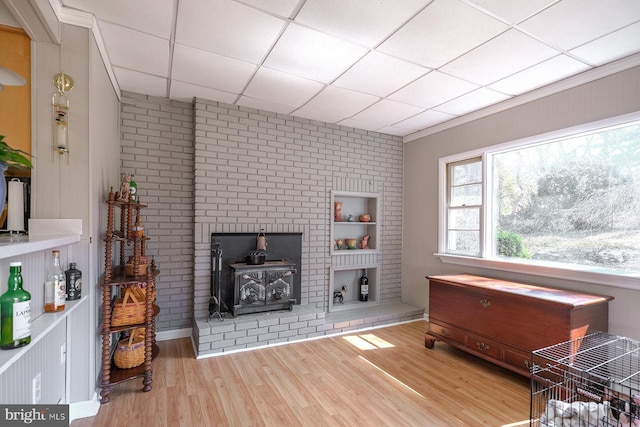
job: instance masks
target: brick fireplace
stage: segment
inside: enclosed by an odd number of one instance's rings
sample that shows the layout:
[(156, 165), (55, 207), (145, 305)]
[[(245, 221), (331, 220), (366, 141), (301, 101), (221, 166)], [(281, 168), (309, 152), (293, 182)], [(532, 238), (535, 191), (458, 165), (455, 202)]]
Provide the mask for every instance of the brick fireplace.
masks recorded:
[[(402, 139), (387, 135), (318, 122), (276, 113), (200, 99), (194, 99), (194, 206), (193, 337), (196, 353), (201, 356), (292, 341), (423, 317), (423, 310), (401, 303), (402, 193)], [(226, 312), (223, 321), (208, 318), (211, 276), (211, 238), (214, 233), (248, 233), (254, 241), (251, 249), (255, 249), (255, 237), (260, 229), (264, 229), (268, 238), (278, 233), (299, 233), (301, 237), (301, 257), (296, 266), (300, 287), (293, 309), (241, 314), (235, 318)], [(380, 194), (382, 234), (384, 241), (375, 255), (360, 254), (333, 256), (330, 226), (333, 215), (331, 195), (334, 190), (375, 192)], [(329, 312), (331, 269), (340, 269), (348, 264), (362, 266), (375, 265), (378, 289), (375, 306), (341, 312)], [(273, 254), (272, 241), (267, 249), (270, 259), (284, 259)]]

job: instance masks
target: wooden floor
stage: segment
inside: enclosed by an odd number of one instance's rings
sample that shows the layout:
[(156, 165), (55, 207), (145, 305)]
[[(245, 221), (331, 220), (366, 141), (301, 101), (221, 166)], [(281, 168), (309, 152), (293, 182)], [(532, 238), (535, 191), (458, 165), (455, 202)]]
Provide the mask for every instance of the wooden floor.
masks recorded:
[(419, 321), (351, 334), (198, 360), (194, 356), (189, 339), (160, 342), (160, 355), (154, 360), (153, 391), (143, 393), (140, 379), (115, 386), (110, 403), (102, 405), (96, 417), (74, 420), (71, 427), (116, 427), (130, 425), (139, 427), (178, 426), (508, 426), (529, 425), (529, 380), (440, 343), (432, 351), (423, 347), (427, 322)]

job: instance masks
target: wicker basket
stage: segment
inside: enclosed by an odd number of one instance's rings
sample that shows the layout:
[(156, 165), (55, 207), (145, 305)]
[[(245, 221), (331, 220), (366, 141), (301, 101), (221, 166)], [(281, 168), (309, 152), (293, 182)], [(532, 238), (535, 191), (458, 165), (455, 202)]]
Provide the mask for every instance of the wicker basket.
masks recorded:
[(111, 326), (126, 326), (144, 323), (145, 319), (145, 308), (144, 291), (138, 287), (130, 287), (127, 288), (123, 297), (115, 300), (112, 312)]
[(145, 355), (145, 345), (144, 328), (138, 328), (131, 331), (129, 338), (125, 338), (119, 341), (114, 354), (114, 362), (116, 366), (122, 369), (127, 369), (139, 366), (144, 363)]
[(125, 274), (128, 276), (146, 276), (149, 262), (148, 256), (140, 256), (140, 260), (139, 262), (138, 269), (134, 271), (134, 257), (130, 256), (125, 265)]
[(134, 266), (133, 263), (129, 263), (125, 264), (125, 272), (126, 276), (146, 276), (147, 272), (148, 264), (139, 264), (137, 270), (134, 270)]

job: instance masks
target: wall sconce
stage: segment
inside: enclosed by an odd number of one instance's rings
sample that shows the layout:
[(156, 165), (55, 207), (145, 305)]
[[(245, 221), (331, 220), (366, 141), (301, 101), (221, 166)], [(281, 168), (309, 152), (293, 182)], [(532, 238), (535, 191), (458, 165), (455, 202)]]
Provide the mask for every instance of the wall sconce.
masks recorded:
[[(53, 151), (61, 154), (69, 154), (68, 128), (69, 122), (69, 98), (64, 94), (75, 86), (72, 78), (62, 72), (54, 76), (53, 82), (58, 91), (52, 95), (52, 101), (53, 122), (52, 145)], [(69, 161), (68, 156), (66, 161)]]

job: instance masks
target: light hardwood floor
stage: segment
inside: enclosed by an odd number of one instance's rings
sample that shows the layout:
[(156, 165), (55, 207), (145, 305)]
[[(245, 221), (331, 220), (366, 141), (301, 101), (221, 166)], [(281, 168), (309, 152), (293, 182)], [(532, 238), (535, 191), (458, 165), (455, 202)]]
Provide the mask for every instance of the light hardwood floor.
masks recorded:
[(142, 393), (141, 379), (116, 386), (110, 402), (101, 406), (97, 416), (73, 421), (71, 427), (168, 426), (394, 426), (517, 426), (529, 424), (529, 380), (438, 342), (433, 351), (423, 347), (427, 322), (417, 321), (367, 331), (204, 359), (195, 360), (189, 339), (160, 342), (160, 355), (154, 360), (153, 390)]

